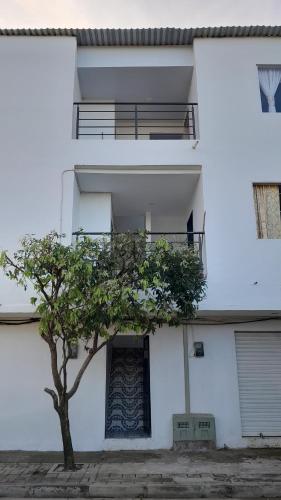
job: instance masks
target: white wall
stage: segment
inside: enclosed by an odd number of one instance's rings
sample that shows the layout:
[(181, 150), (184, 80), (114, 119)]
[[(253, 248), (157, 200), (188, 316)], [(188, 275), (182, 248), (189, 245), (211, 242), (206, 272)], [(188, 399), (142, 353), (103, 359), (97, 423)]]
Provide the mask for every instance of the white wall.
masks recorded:
[[(100, 352), (89, 367), (77, 393), (71, 401), (71, 425), (75, 450), (168, 448), (172, 446), (172, 414), (177, 413), (184, 413), (184, 386), (182, 329), (164, 327), (150, 338), (150, 361), (152, 437), (143, 439), (104, 439), (106, 368), (106, 349)], [(0, 327), (0, 381), (1, 412), (0, 417), (0, 449), (53, 450), (61, 449), (58, 419), (53, 409), (51, 399), (43, 391), (44, 386), (52, 386), (48, 348), (39, 336), (35, 325)], [(260, 447), (273, 446), (281, 446), (281, 438), (241, 438), (241, 429), (235, 343), (234, 331), (281, 331), (281, 321), (218, 326), (188, 326), (190, 398), (191, 413), (210, 413), (215, 416), (217, 440), (217, 446), (241, 447), (252, 446)], [(84, 352), (81, 346), (78, 359), (70, 362), (70, 380), (74, 376), (84, 357)], [(195, 358), (193, 354), (193, 341), (203, 341), (205, 353), (204, 358)]]
[(195, 103), (197, 103), (198, 96), (197, 95), (197, 89), (196, 72), (196, 68), (193, 68), (192, 77), (189, 91), (188, 98), (188, 102)]
[(187, 214), (177, 215), (179, 216), (161, 215), (156, 215), (152, 214), (152, 232), (169, 232), (173, 233), (178, 232), (186, 232), (187, 230), (186, 226), (187, 222)]
[[(172, 414), (184, 412), (184, 384), (182, 338), (182, 329), (164, 327), (150, 338), (150, 362), (152, 437), (144, 439), (104, 439), (105, 422), (106, 349), (101, 350), (90, 365), (78, 391), (71, 401), (70, 406), (73, 441), (75, 450), (82, 450), (168, 448), (172, 446)], [(58, 418), (53, 408), (51, 398), (42, 390), (47, 386), (52, 386), (48, 348), (38, 334), (34, 324), (24, 326), (0, 326), (0, 398), (1, 402), (0, 423), (0, 449), (47, 450), (59, 450), (61, 447)], [(81, 346), (78, 359), (70, 361), (70, 378), (72, 380), (85, 355)]]
[(257, 68), (257, 64), (281, 64), (281, 39), (249, 39), (224, 39), (195, 40), (194, 49), (199, 107), (200, 139), (197, 151), (202, 153), (202, 172), (204, 201), (206, 212), (206, 242), (208, 277), (208, 295), (203, 307), (210, 310), (219, 309), (263, 310), (272, 309), (280, 310), (280, 294), (281, 272), (280, 262), (281, 240), (257, 240), (252, 183), (257, 182), (281, 182), (281, 145), (280, 136), (281, 114), (262, 113), (261, 108)]
[[(196, 71), (196, 67), (193, 68), (193, 69), (191, 82), (188, 97), (188, 102), (194, 104), (198, 103), (197, 82)], [(194, 106), (194, 113), (195, 127), (195, 131), (196, 139), (200, 139), (200, 130), (199, 121), (198, 106)]]
[(61, 38), (58, 43), (57, 38), (31, 37), (1, 37), (0, 50), (1, 77), (0, 86), (0, 123), (2, 164), (0, 194), (1, 213), (8, 211), (9, 218), (1, 218), (0, 225), (1, 243), (5, 242), (6, 247), (17, 244), (19, 237), (27, 233), (43, 234), (52, 228), (59, 229), (60, 209), (61, 172), (65, 169), (73, 167), (68, 151), (71, 137), (72, 121), (72, 107), (76, 42), (71, 38)]
[[(73, 127), (73, 99), (79, 98), (79, 88), (76, 72), (76, 39), (69, 37), (1, 37), (0, 50), (1, 77), (0, 86), (0, 128), (2, 165), (0, 191), (0, 212), (9, 216), (0, 218), (0, 248), (14, 251), (19, 245), (19, 241), (26, 233), (41, 236), (54, 229), (67, 235), (67, 241), (71, 241), (71, 234), (77, 223), (72, 217), (75, 203), (75, 180), (72, 171), (75, 165), (145, 165), (186, 164), (192, 146), (180, 144), (187, 141), (174, 141), (178, 144), (156, 144), (157, 141), (109, 141), (78, 141), (72, 139)], [(28, 295), (9, 281), (1, 278), (0, 289), (0, 313), (19, 312), (31, 312)], [(169, 52), (170, 63), (177, 51)], [(179, 57), (185, 59), (185, 51), (180, 50)], [(149, 57), (150, 52), (145, 50), (145, 57)]]
[(145, 216), (143, 215), (137, 215), (135, 216), (114, 216), (114, 230), (117, 232), (138, 231), (146, 229), (145, 228)]
[(160, 47), (78, 47), (78, 68), (97, 67), (132, 67), (183, 66), (193, 66), (193, 52), (192, 47), (167, 47)]
[[(206, 254), (208, 270), (208, 295), (200, 309), (216, 311), (225, 310), (280, 310), (281, 255), (281, 240), (257, 240), (252, 187), (253, 182), (281, 182), (281, 145), (280, 136), (281, 114), (262, 114), (261, 109), (257, 70), (257, 64), (281, 64), (281, 39), (195, 39), (194, 47), (200, 126), (200, 144), (193, 150), (194, 141), (77, 141), (72, 139), (73, 98), (75, 85), (76, 40), (69, 37), (1, 37), (0, 50), (1, 77), (0, 82), (0, 121), (1, 155), (0, 212), (0, 247), (14, 250), (18, 245), (19, 238), (27, 233), (42, 235), (53, 229), (66, 231), (69, 239), (73, 228), (78, 222), (72, 220), (73, 206), (77, 205), (77, 192), (74, 182), (73, 166), (141, 167), (202, 165), (202, 190), (194, 201), (194, 207), (203, 197), (206, 211)], [(0, 380), (10, 380), (10, 386), (0, 385), (3, 407), (0, 444), (5, 448), (59, 448), (58, 435), (51, 439), (45, 429), (52, 435), (56, 426), (55, 415), (51, 418), (50, 402), (44, 394), (36, 399), (34, 394), (48, 380), (47, 361), (32, 327), (22, 327), (21, 333), (6, 328), (0, 339), (2, 360), (0, 367), (4, 372)], [(217, 417), (218, 445), (242, 446), (245, 442), (240, 438), (233, 327), (202, 329), (200, 333), (210, 354), (202, 360), (191, 359), (191, 411), (211, 411)], [(151, 338), (151, 351), (156, 356), (152, 367), (153, 421), (155, 438), (134, 446), (163, 447), (171, 445), (171, 413), (184, 411), (182, 353), (181, 334), (169, 335), (165, 333)], [(102, 352), (95, 366), (88, 373), (83, 386), (86, 394), (93, 389), (92, 381), (99, 377), (99, 384), (88, 413), (81, 416), (80, 408), (73, 403), (73, 430), (78, 449), (101, 449), (106, 446), (120, 446), (116, 441), (103, 443), (105, 372), (105, 358)], [(0, 313), (30, 311), (27, 295), (9, 282), (1, 279), (0, 292)], [(132, 61), (137, 51), (119, 48), (114, 54)], [(107, 202), (105, 223), (97, 219), (95, 229), (108, 227), (109, 211)], [(29, 383), (34, 388), (24, 401), (19, 389), (26, 390)], [(155, 64), (156, 52), (148, 47), (144, 54), (151, 54), (151, 63)], [(91, 231), (94, 218), (86, 219)], [(104, 64), (112, 63), (112, 51)], [(173, 51), (165, 60), (171, 65)], [(138, 65), (145, 52), (140, 50)], [(84, 401), (83, 389), (79, 397)], [(105, 52), (98, 55), (101, 61)], [(17, 362), (10, 364), (14, 356)]]
[[(279, 134), (281, 114), (261, 113), (257, 68), (257, 64), (280, 64), (281, 39), (202, 39), (194, 41), (194, 56), (199, 104), (200, 144), (193, 150), (194, 141), (109, 141), (77, 141), (71, 139), (72, 119), (72, 103), (75, 85), (76, 39), (59, 37), (1, 37), (0, 58), (2, 73), (0, 84), (0, 126), (2, 165), (0, 192), (0, 211), (10, 215), (0, 219), (1, 248), (15, 249), (20, 237), (27, 233), (42, 234), (61, 227), (68, 233), (72, 231), (71, 173), (62, 175), (63, 171), (78, 165), (121, 166), (202, 165), (203, 194), (206, 211), (206, 243), (208, 274), (208, 296), (201, 308), (211, 310), (280, 309), (279, 295), (281, 271), (278, 267), (281, 240), (257, 240), (252, 187), (252, 182), (281, 182), (280, 166), (281, 146)], [(27, 307), (27, 297), (9, 283), (5, 283), (5, 289), (0, 290), (0, 312), (16, 306), (20, 311)], [(61, 198), (63, 190), (65, 203), (62, 216)]]
[[(72, 184), (65, 178), (64, 200), (69, 207), (69, 188), (70, 190), (70, 210), (64, 209), (62, 197), (62, 172), (75, 166), (70, 154), (72, 126), (72, 107), (74, 87), (76, 40), (70, 37), (65, 38), (49, 37), (0, 37), (0, 62), (1, 68), (0, 91), (1, 180), (0, 187), (0, 248), (13, 250), (18, 247), (19, 239), (26, 234), (43, 235), (54, 229), (58, 231), (62, 229), (70, 233), (72, 228)], [(15, 287), (12, 283), (1, 279), (0, 290), (0, 312), (13, 311), (20, 312), (30, 308), (27, 295), (19, 288)]]
[(202, 174), (201, 174), (195, 187), (194, 192), (187, 211), (188, 217), (190, 216), (191, 212), (193, 212), (193, 221), (194, 231), (199, 232), (204, 230), (204, 206), (203, 189)]
[(158, 140), (132, 140), (92, 141), (73, 140), (71, 147), (71, 153), (73, 161), (75, 165), (83, 165), (106, 166), (110, 165), (118, 167), (123, 167), (135, 165), (140, 166), (201, 166), (203, 162), (203, 155), (201, 150), (192, 148), (195, 141), (191, 140), (168, 140), (164, 141)]
[[(241, 447), (254, 446), (258, 447), (275, 446), (281, 446), (281, 438), (242, 438), (239, 401), (239, 393), (237, 371), (235, 343), (235, 331), (281, 331), (281, 320), (254, 323), (218, 326), (188, 326), (188, 338), (190, 390), (190, 405), (192, 413), (212, 413), (215, 417), (217, 441), (217, 446), (222, 448), (225, 444), (230, 447)], [(204, 341), (205, 356), (201, 358), (194, 358), (193, 341)]]

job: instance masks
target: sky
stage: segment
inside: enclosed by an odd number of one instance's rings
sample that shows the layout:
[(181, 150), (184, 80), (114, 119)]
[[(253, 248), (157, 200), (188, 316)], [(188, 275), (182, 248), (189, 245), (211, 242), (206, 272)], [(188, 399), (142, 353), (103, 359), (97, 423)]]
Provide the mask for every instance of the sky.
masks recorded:
[(281, 24), (281, 0), (0, 0), (0, 28), (38, 27), (90, 27), (94, 28), (109, 27), (119, 28), (132, 27), (186, 27), (232, 25), (274, 25)]

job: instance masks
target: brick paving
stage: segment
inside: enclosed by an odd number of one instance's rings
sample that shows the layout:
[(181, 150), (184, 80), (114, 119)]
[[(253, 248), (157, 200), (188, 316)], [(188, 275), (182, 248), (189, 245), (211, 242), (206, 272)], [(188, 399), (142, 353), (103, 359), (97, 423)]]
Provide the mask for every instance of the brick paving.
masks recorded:
[(81, 464), (76, 472), (64, 472), (61, 465), (62, 455), (57, 453), (15, 452), (0, 452), (0, 497), (67, 498), (176, 498), (281, 498), (281, 450), (220, 450), (198, 453), (193, 452), (179, 453), (171, 451), (76, 453), (77, 464)]

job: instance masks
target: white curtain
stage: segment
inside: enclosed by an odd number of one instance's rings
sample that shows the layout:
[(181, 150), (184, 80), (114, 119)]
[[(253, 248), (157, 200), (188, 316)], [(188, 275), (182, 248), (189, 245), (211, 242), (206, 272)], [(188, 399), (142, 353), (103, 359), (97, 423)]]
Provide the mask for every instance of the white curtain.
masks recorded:
[(276, 112), (275, 103), (274, 97), (278, 87), (281, 80), (281, 68), (260, 68), (258, 71), (259, 75), (259, 79), (260, 85), (267, 99), (269, 107), (269, 112)]

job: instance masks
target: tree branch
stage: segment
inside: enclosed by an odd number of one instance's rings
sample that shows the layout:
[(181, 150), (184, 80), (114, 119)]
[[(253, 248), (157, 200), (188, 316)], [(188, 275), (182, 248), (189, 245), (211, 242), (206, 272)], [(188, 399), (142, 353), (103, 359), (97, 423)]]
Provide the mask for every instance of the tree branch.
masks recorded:
[(36, 275), (34, 272), (35, 279), (36, 278), (40, 288), (40, 290), (44, 297), (46, 301), (52, 309), (52, 303), (49, 296), (46, 292), (43, 284), (40, 278), (37, 273)]
[(69, 353), (64, 360), (59, 370), (59, 376), (61, 375), (62, 371), (66, 366), (70, 358), (70, 357)]
[(10, 266), (22, 273), (24, 273), (24, 268), (21, 267), (16, 264), (15, 263), (6, 253), (5, 257), (8, 262)]
[[(50, 303), (50, 299), (46, 292), (45, 291), (44, 286), (39, 276), (37, 276), (39, 275), (34, 273), (35, 278), (36, 278), (40, 288), (40, 290), (48, 304), (51, 305)], [(24, 268), (19, 266), (7, 255), (6, 254), (6, 259), (10, 266), (11, 266), (15, 269), (24, 274), (25, 270)]]
[[(66, 351), (66, 344), (65, 335), (63, 338), (63, 348), (62, 346), (63, 354), (63, 358), (64, 360), (62, 366), (63, 380), (63, 384), (64, 392), (66, 392), (67, 388), (67, 372), (66, 367), (69, 356)], [(59, 377), (61, 373), (61, 368), (59, 371)]]
[(76, 392), (80, 384), (83, 375), (87, 368), (95, 353), (94, 349), (90, 349), (87, 356), (82, 365), (78, 373), (71, 389), (67, 393), (67, 399), (71, 399)]
[(111, 343), (114, 337), (119, 333), (119, 329), (116, 329), (109, 339), (106, 340), (99, 345), (96, 350), (95, 354), (103, 348), (106, 344)]
[(58, 402), (58, 398), (56, 394), (52, 389), (46, 388), (43, 390), (52, 397), (53, 401), (54, 408), (58, 413), (59, 409)]
[(56, 388), (59, 395), (63, 394), (63, 387), (60, 376), (58, 371), (57, 358), (57, 350), (56, 345), (53, 340), (54, 339), (49, 339), (48, 343), (49, 345), (51, 357), (51, 367), (54, 384)]
[(99, 335), (98, 332), (95, 332), (93, 346), (94, 350), (96, 351), (96, 350), (98, 346), (98, 339)]
[(91, 361), (94, 355), (102, 349), (106, 344), (111, 342), (115, 336), (119, 333), (119, 329), (116, 329), (111, 337), (103, 342), (97, 347), (98, 338), (98, 334), (96, 331), (93, 342), (93, 347), (89, 350), (88, 354), (79, 371), (73, 384), (72, 388), (68, 391), (67, 396), (68, 399), (72, 398), (75, 393), (77, 390), (80, 384), (82, 377)]

